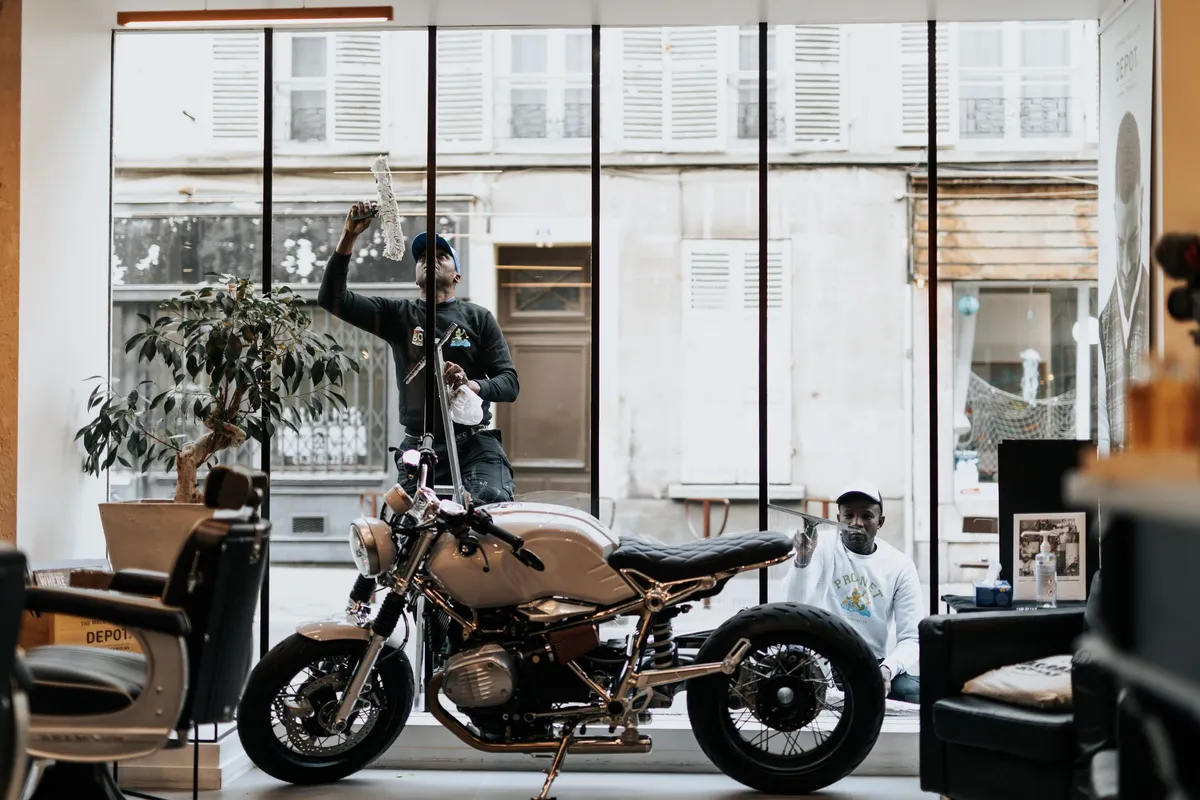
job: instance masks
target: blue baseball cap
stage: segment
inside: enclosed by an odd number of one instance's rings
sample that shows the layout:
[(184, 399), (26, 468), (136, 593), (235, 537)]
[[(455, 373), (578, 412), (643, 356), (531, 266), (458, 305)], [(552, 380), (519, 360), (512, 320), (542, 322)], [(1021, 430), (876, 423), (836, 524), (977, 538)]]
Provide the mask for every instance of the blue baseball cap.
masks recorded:
[[(427, 233), (421, 232), (411, 241), (411, 251), (415, 262), (420, 259), (424, 254), (426, 249)], [(456, 272), (461, 273), (461, 269), (459, 257), (456, 251), (444, 237), (436, 235), (436, 247), (446, 250), (452, 257)]]

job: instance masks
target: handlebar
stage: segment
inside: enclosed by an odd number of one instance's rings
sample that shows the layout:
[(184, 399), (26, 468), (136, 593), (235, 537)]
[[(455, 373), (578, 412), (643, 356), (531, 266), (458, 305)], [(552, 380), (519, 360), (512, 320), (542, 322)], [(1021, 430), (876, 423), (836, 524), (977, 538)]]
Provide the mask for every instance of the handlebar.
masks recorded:
[(545, 571), (545, 565), (537, 555), (525, 549), (525, 543), (522, 538), (505, 530), (494, 522), (490, 514), (482, 510), (472, 509), (470, 519), (471, 526), (479, 532), (492, 536), (508, 545), (517, 559), (526, 566), (536, 571)]

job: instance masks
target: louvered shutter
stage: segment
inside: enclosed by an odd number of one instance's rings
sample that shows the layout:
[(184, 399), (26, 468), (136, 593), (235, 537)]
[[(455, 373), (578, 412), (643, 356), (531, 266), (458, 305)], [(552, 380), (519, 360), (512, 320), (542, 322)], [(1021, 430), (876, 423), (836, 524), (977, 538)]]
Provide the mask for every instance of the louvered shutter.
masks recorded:
[(682, 412), (680, 481), (686, 484), (735, 484), (738, 477), (742, 450), (757, 441), (742, 412), (751, 372), (748, 366), (757, 362), (750, 355), (754, 343), (745, 325), (740, 259), (736, 259), (728, 241), (685, 241), (683, 242), (683, 321), (681, 329), (683, 356), (682, 391), (675, 395)]
[[(788, 484), (792, 477), (792, 374), (791, 275), (790, 242), (771, 240), (768, 244), (767, 322), (768, 346), (768, 478), (772, 484)], [(757, 242), (746, 242), (742, 244), (743, 294), (743, 308), (748, 318), (747, 325), (753, 332), (753, 347), (757, 348), (759, 277), (758, 249)], [(758, 401), (757, 359), (746, 359), (753, 361), (752, 396), (741, 411), (753, 421), (753, 441), (757, 441)], [(740, 458), (738, 483), (758, 483), (757, 449), (751, 448), (754, 459)]]
[(839, 26), (797, 26), (793, 29), (791, 146), (796, 149), (835, 149), (845, 147), (845, 129), (842, 106), (842, 62), (843, 32)]
[(335, 55), (334, 96), (334, 137), (337, 144), (358, 144), (378, 149), (383, 140), (383, 34), (376, 32), (337, 33), (334, 38)]
[(621, 31), (622, 138), (624, 149), (658, 151), (663, 150), (665, 114), (664, 100), (665, 76), (665, 54), (664, 31), (659, 28), (634, 28)]
[(437, 137), (440, 147), (448, 152), (487, 152), (492, 146), (492, 117), (490, 59), (490, 33), (480, 30), (448, 30), (438, 32), (437, 49)]
[[(928, 33), (926, 23), (900, 24), (901, 68), (901, 119), (900, 142), (902, 146), (923, 146), (927, 145), (928, 91)], [(937, 35), (937, 108), (939, 144), (953, 143), (957, 138), (953, 101), (957, 93), (952, 85), (952, 60), (953, 38), (950, 24), (938, 24)]]
[[(744, 240), (695, 240), (683, 242), (683, 390), (678, 398), (682, 406), (681, 482), (687, 484), (756, 484), (758, 480), (758, 364), (756, 356), (758, 339), (758, 243)], [(791, 395), (790, 250), (787, 242), (770, 242), (768, 254), (768, 440), (769, 480), (773, 483), (790, 483), (792, 456)]]
[(262, 90), (262, 34), (223, 33), (212, 35), (211, 135), (218, 146), (237, 147), (261, 141), (261, 122), (263, 117)]
[(667, 28), (667, 44), (668, 120), (666, 141), (667, 149), (679, 151), (721, 150), (725, 139), (721, 111), (724, 107), (725, 86), (719, 60), (720, 29), (712, 27)]

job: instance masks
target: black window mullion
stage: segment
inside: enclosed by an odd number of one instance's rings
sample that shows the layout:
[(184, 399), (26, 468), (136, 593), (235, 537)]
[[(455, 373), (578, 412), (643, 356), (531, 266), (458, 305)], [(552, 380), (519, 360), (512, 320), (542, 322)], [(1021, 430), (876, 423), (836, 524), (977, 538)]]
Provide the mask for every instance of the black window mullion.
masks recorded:
[[(426, 259), (436, 261), (437, 243), (436, 183), (437, 131), (437, 26), (428, 26), (427, 132), (427, 157), (426, 180), (427, 190), (426, 229)], [(436, 269), (427, 268), (426, 276), (425, 309), (425, 334), (424, 338), (426, 367), (425, 371), (426, 385), (425, 428), (424, 433), (433, 435), (440, 421), (438, 387), (434, 374), (437, 350), (436, 315)], [(435, 471), (430, 469), (428, 478), (431, 488), (435, 483)], [(453, 435), (453, 431), (443, 431), (448, 440)]]
[(591, 378), (590, 395), (591, 403), (589, 455), (590, 459), (590, 510), (593, 517), (600, 518), (600, 381), (601, 377), (600, 304), (601, 277), (600, 256), (601, 212), (600, 200), (601, 180), (600, 149), (600, 107), (601, 27), (593, 24), (591, 32), (592, 57), (591, 62), (591, 306)]
[[(264, 39), (263, 58), (263, 171), (260, 251), (262, 255), (261, 277), (263, 294), (269, 294), (272, 290), (272, 252), (273, 163), (274, 96), (273, 89), (274, 72), (273, 61), (274, 28), (266, 28), (263, 32)], [(269, 536), (265, 543), (263, 556), (267, 563), (260, 592), (260, 658), (266, 655), (270, 648), (270, 556)], [(260, 455), (261, 469), (267, 476), (261, 507), (261, 516), (269, 521), (271, 514), (270, 498), (271, 450), (271, 439), (267, 423), (267, 411), (264, 406), (263, 411), (263, 438)]]
[(927, 184), (928, 224), (927, 290), (928, 322), (929, 504), (929, 554), (930, 614), (937, 614), (939, 610), (939, 491), (939, 463), (938, 364), (937, 355), (938, 333), (937, 273), (938, 245), (938, 188), (937, 21), (929, 19), (927, 47), (927, 92), (928, 180)]
[[(768, 423), (768, 243), (769, 239), (768, 198), (768, 149), (769, 133), (767, 77), (768, 73), (768, 22), (759, 22), (758, 39), (758, 197), (759, 204), (758, 237), (758, 451), (759, 482), (758, 513), (759, 530), (766, 530), (768, 526), (769, 481)], [(769, 571), (765, 568), (759, 571), (759, 603), (767, 603), (769, 598)], [(777, 376), (777, 381), (789, 376)]]

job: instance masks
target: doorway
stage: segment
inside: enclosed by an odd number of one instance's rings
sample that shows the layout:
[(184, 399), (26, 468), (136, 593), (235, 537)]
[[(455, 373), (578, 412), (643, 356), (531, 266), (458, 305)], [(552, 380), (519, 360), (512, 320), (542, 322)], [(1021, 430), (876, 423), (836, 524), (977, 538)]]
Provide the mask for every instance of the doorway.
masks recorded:
[(516, 403), (498, 405), (497, 418), (513, 468), (518, 497), (537, 492), (566, 492), (586, 495), (590, 490), (591, 304), (591, 271), (589, 246), (554, 246), (498, 245), (496, 255), (498, 279), (498, 320), (509, 347), (522, 386)]

